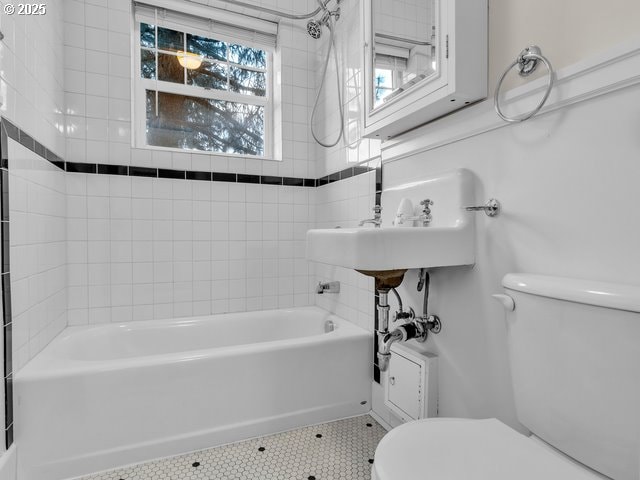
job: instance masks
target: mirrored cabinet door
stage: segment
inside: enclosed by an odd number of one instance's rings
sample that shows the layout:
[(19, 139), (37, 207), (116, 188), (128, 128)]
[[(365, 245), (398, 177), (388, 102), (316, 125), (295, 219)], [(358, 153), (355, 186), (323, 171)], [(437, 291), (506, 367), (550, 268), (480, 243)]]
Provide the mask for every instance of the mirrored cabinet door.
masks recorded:
[(487, 90), (487, 0), (363, 0), (366, 108), (365, 113), (365, 135), (369, 137), (387, 139), (435, 119), (452, 111), (486, 97)]
[(372, 109), (378, 108), (425, 79), (434, 77), (438, 70), (436, 24), (435, 25), (437, 0), (371, 0), (371, 19), (373, 26), (372, 50), (373, 80), (373, 88)]

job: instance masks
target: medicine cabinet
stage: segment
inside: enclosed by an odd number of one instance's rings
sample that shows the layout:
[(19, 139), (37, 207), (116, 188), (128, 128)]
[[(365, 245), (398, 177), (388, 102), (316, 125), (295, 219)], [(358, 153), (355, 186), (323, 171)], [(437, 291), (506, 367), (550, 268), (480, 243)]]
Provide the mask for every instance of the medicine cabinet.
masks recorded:
[(363, 0), (364, 55), (365, 137), (387, 139), (487, 97), (487, 0)]

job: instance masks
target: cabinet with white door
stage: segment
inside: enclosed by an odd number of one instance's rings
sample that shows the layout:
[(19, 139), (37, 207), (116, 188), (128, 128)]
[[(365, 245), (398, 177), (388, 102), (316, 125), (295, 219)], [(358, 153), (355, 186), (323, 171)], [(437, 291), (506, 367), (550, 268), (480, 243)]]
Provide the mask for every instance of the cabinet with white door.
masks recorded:
[(395, 414), (404, 421), (408, 421), (437, 416), (438, 409), (437, 388), (437, 357), (433, 354), (416, 351), (408, 345), (394, 344), (391, 349), (391, 355), (385, 381), (385, 405)]

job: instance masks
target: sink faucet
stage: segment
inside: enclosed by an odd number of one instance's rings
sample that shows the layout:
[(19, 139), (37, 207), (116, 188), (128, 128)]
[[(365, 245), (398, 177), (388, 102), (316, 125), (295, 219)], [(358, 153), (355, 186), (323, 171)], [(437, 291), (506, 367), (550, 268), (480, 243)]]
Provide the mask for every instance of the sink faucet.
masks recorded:
[(405, 222), (410, 221), (421, 221), (424, 227), (428, 226), (432, 220), (432, 217), (430, 207), (434, 203), (429, 199), (425, 199), (420, 202), (420, 205), (423, 207), (420, 215), (409, 216), (401, 214), (397, 215), (395, 222), (396, 225), (401, 225)]
[(374, 218), (370, 219), (363, 220), (359, 222), (359, 226), (363, 226), (365, 224), (370, 223), (374, 224), (375, 228), (379, 228), (380, 227), (382, 222), (381, 219), (381, 212), (382, 208), (380, 205), (376, 205), (373, 209), (374, 213)]

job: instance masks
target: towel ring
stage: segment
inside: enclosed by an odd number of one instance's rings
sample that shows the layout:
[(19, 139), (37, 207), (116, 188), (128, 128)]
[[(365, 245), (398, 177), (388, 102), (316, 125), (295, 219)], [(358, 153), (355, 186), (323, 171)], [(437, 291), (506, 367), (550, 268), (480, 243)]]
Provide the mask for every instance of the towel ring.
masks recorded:
[[(515, 61), (512, 62), (500, 77), (494, 93), (494, 107), (498, 115), (507, 122), (513, 123), (522, 122), (529, 119), (539, 112), (547, 100), (553, 87), (554, 75), (553, 67), (547, 58), (543, 56), (539, 47), (534, 45), (526, 48), (519, 54)], [(546, 90), (544, 96), (535, 108), (530, 113), (515, 117), (509, 117), (502, 112), (499, 102), (499, 93), (505, 78), (512, 68), (516, 66), (520, 76), (525, 77), (531, 75), (536, 69), (539, 62), (544, 63), (548, 71), (548, 81)]]

